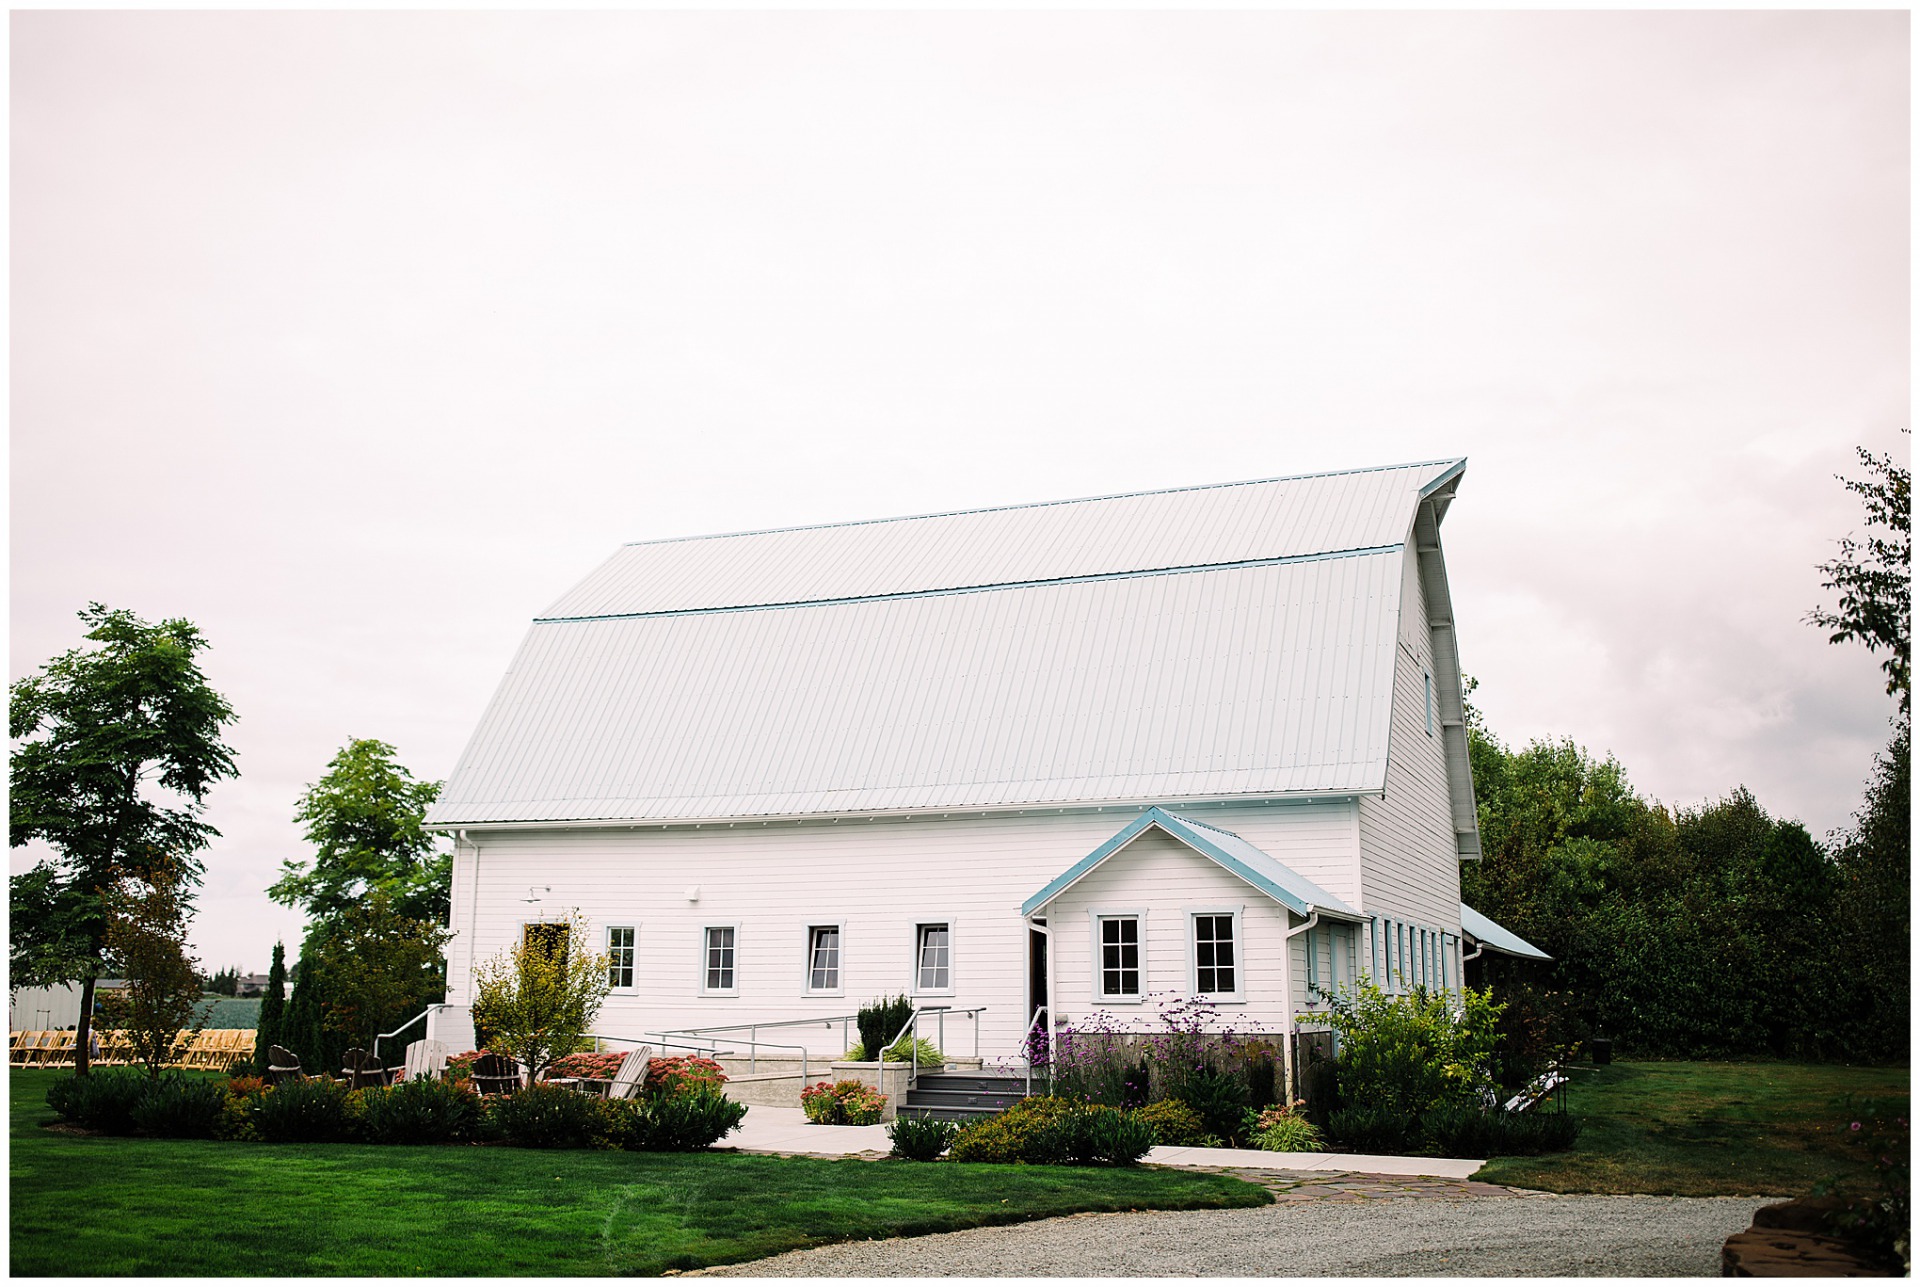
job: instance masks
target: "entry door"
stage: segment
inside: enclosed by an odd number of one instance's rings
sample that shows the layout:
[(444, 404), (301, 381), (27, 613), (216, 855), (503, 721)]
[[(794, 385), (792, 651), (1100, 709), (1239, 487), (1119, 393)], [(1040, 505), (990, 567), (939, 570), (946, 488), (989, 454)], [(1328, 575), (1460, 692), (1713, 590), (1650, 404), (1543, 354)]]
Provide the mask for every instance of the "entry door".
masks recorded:
[(1029, 1026), (1042, 1007), (1047, 1005), (1047, 958), (1048, 934), (1029, 928)]

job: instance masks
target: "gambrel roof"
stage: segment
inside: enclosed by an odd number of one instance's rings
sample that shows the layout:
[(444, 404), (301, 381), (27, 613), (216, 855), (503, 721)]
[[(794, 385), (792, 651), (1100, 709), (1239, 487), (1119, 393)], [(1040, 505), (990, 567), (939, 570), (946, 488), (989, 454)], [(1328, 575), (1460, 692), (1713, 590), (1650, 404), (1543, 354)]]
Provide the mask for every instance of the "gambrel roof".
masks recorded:
[(1403, 563), (1416, 508), (1426, 498), (1442, 511), (1465, 466), (1452, 461), (887, 520), (626, 545), (536, 619), (428, 821), (435, 824), (558, 821), (682, 821), (1339, 794), (1383, 789)]

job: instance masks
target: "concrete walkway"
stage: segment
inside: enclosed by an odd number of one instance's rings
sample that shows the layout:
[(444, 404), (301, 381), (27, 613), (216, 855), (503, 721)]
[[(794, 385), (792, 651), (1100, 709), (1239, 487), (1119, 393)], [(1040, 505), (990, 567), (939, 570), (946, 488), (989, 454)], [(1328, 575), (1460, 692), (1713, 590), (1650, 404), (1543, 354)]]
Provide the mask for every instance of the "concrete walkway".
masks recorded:
[[(1329, 1173), (1339, 1175), (1430, 1177), (1464, 1181), (1484, 1164), (1478, 1159), (1415, 1158), (1335, 1153), (1276, 1153), (1263, 1150), (1184, 1147), (1155, 1147), (1144, 1160), (1150, 1163), (1193, 1169), (1244, 1170)], [(801, 1108), (751, 1105), (741, 1127), (718, 1144), (747, 1151), (822, 1156), (888, 1155), (892, 1147), (884, 1126), (822, 1126), (808, 1123)]]

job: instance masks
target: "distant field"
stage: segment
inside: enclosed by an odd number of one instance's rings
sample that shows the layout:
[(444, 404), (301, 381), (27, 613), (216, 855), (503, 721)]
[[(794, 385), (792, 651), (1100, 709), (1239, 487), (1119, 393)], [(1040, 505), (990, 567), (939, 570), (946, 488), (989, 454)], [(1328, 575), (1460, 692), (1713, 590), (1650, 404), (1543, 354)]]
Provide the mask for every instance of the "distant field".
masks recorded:
[(204, 1018), (203, 1026), (212, 1029), (252, 1029), (257, 1027), (261, 1003), (261, 998), (237, 998), (216, 997), (203, 999), (201, 1013)]
[(1842, 1097), (1891, 1101), (1905, 1109), (1909, 1097), (1910, 1069), (1785, 1063), (1648, 1062), (1574, 1070), (1568, 1108), (1586, 1122), (1575, 1148), (1563, 1154), (1491, 1160), (1474, 1178), (1496, 1183), (1563, 1192), (1674, 1194), (1686, 1196), (1807, 1194), (1823, 1179), (1851, 1188), (1871, 1181), (1867, 1161), (1847, 1145)]

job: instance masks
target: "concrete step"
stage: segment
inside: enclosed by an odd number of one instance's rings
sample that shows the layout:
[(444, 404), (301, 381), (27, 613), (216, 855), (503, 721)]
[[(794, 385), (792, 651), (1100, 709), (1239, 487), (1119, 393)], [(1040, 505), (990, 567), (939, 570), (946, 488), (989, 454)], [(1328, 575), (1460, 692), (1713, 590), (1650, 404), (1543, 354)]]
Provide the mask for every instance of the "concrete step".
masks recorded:
[(932, 1091), (916, 1088), (907, 1094), (904, 1106), (914, 1108), (952, 1108), (995, 1112), (1003, 1110), (1018, 1102), (1024, 1096), (962, 1091)]
[(940, 1121), (950, 1121), (963, 1125), (989, 1117), (1001, 1110), (988, 1107), (958, 1107), (954, 1106), (928, 1107), (909, 1104), (899, 1109), (899, 1116)]
[(1024, 1097), (1028, 1090), (1026, 1077), (1002, 1074), (959, 1072), (922, 1073), (916, 1079), (917, 1087), (943, 1091), (964, 1091), (1006, 1094)]

